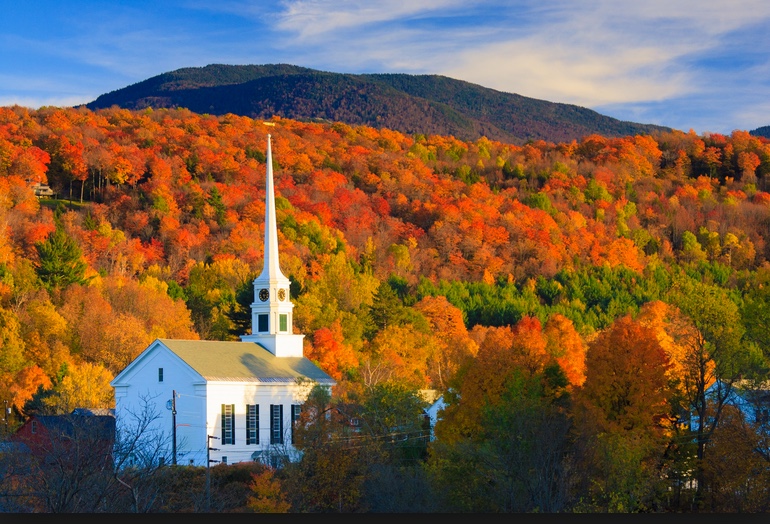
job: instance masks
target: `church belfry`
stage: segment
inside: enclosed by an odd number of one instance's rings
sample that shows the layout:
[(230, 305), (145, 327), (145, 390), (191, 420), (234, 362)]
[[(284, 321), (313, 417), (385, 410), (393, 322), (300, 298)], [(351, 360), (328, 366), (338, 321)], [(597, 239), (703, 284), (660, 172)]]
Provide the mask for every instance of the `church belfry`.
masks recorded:
[(264, 262), (262, 272), (254, 281), (254, 301), (251, 305), (252, 315), (252, 334), (240, 336), (243, 342), (258, 342), (277, 357), (303, 357), (303, 336), (293, 333), (293, 304), (290, 298), (290, 280), (280, 271), (279, 258), (271, 147), (271, 137), (268, 133), (266, 156), (266, 188), (264, 240)]

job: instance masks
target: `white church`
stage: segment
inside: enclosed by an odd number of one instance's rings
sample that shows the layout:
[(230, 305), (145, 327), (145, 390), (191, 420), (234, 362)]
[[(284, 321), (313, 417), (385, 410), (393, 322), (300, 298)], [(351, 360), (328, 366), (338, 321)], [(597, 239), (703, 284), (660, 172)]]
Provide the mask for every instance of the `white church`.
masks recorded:
[(116, 400), (117, 454), (130, 454), (129, 463), (146, 465), (161, 462), (183, 465), (206, 466), (213, 463), (233, 463), (258, 460), (275, 465), (281, 459), (294, 460), (298, 454), (293, 446), (293, 425), (312, 387), (319, 385), (329, 388), (335, 384), (332, 378), (303, 356), (303, 335), (293, 333), (292, 303), (289, 292), (290, 280), (280, 270), (270, 134), (268, 135), (266, 157), (266, 195), (264, 265), (261, 273), (254, 281), (251, 334), (241, 335), (241, 341), (214, 341), (157, 339), (111, 381)]

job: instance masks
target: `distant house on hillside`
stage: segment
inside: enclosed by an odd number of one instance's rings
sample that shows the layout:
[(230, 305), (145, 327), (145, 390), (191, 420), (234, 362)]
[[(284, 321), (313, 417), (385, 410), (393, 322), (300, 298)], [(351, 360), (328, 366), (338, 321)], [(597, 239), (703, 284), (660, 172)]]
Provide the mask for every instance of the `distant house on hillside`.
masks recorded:
[(54, 191), (47, 185), (39, 183), (35, 183), (32, 187), (35, 196), (40, 197), (44, 196), (48, 197), (54, 195)]
[(213, 341), (157, 339), (113, 379), (119, 440), (118, 451), (130, 463), (149, 465), (160, 462), (199, 466), (214, 463), (230, 463), (259, 460), (275, 464), (296, 458), (296, 449), (292, 446), (293, 426), (312, 387), (317, 385), (329, 388), (335, 384), (334, 380), (303, 355), (303, 335), (293, 333), (293, 305), (289, 294), (290, 280), (282, 274), (279, 264), (270, 136), (268, 134), (267, 153), (265, 233), (263, 271), (254, 281), (254, 301), (252, 305), (252, 330), (238, 341)]

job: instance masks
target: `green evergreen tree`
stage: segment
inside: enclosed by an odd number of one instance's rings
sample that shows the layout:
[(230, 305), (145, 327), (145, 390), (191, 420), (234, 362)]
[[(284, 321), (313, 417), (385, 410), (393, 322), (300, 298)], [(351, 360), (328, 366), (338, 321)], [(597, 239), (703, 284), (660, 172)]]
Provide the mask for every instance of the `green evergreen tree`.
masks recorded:
[[(411, 308), (404, 305), (397, 290), (392, 287), (392, 283), (386, 281), (381, 283), (373, 297), (373, 303), (369, 309), (366, 321), (367, 327), (367, 336), (371, 338), (375, 336), (377, 332), (382, 330), (389, 326), (402, 326), (410, 323), (418, 330), (425, 331), (429, 328), (423, 315)], [(398, 285), (397, 279), (394, 283)]]
[(226, 225), (226, 207), (223, 201), (221, 192), (215, 186), (210, 189), (207, 201), (214, 209), (216, 222), (220, 227)]
[(68, 236), (60, 226), (44, 241), (40, 242), (35, 245), (39, 260), (36, 266), (38, 277), (49, 290), (64, 288), (72, 284), (82, 284), (88, 281), (85, 275), (87, 265), (82, 256), (82, 251), (75, 240)]

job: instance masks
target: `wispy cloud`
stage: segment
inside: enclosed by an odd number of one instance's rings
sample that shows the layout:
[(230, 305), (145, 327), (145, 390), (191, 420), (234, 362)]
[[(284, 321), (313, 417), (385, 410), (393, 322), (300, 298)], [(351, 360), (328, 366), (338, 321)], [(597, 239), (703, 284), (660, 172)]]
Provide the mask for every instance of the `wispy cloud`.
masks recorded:
[[(642, 105), (668, 99), (692, 96), (720, 84), (727, 90), (734, 81), (730, 76), (723, 77), (706, 63), (729, 41), (731, 46), (750, 48), (752, 39), (751, 28), (766, 27), (770, 19), (770, 3), (758, 0), (738, 0), (727, 5), (722, 0), (625, 2), (614, 0), (530, 2), (477, 1), (469, 4), (451, 1), (417, 2), (390, 1), (361, 7), (358, 2), (317, 0), (284, 1), (277, 28), (296, 38), (295, 52), (309, 62), (325, 62), (338, 68), (348, 64), (348, 69), (377, 67), (390, 71), (438, 73), (501, 90), (538, 98), (593, 107), (610, 107), (617, 104), (640, 104), (636, 109), (643, 113)], [(770, 77), (765, 72), (761, 82), (767, 87)]]
[(366, 31), (376, 24), (385, 24), (396, 21), (402, 24), (421, 15), (435, 16), (445, 10), (463, 6), (473, 5), (475, 2), (459, 0), (429, 0), (417, 2), (413, 0), (380, 0), (376, 2), (362, 2), (354, 0), (340, 0), (332, 2), (325, 0), (300, 0), (283, 2), (283, 11), (278, 18), (278, 28), (296, 33), (302, 40), (335, 33), (345, 29), (355, 28), (360, 31)]

